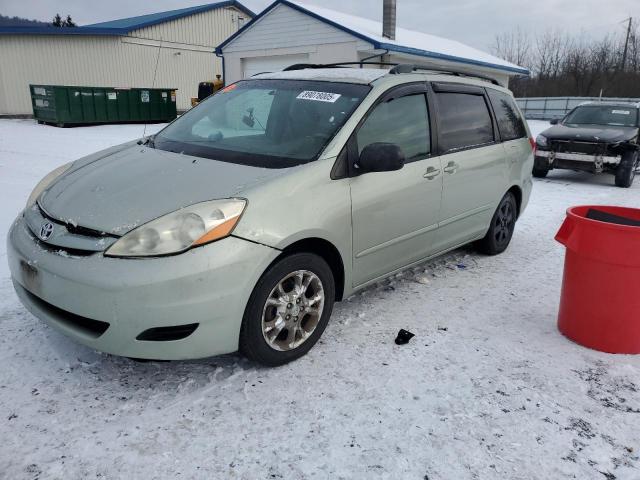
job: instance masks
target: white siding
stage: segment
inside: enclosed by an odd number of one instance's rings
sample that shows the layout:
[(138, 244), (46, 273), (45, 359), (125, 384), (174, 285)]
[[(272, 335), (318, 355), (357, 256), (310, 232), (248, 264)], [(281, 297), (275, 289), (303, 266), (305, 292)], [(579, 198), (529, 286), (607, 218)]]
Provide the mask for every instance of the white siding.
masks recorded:
[(243, 67), (244, 59), (262, 57), (280, 57), (290, 55), (307, 55), (309, 63), (330, 63), (344, 61), (358, 61), (358, 51), (371, 50), (371, 44), (285, 5), (280, 4), (223, 48), (226, 82), (230, 83), (243, 78)]
[(298, 63), (309, 63), (309, 58), (308, 54), (289, 54), (291, 55), (271, 56), (263, 56), (242, 58), (242, 74), (243, 78), (249, 78), (257, 74), (265, 72), (270, 72), (282, 70), (288, 66)]
[(306, 46), (322, 44), (331, 44), (358, 41), (357, 48), (364, 49), (372, 47), (368, 42), (361, 41), (355, 37), (345, 32), (289, 7), (285, 5), (279, 5), (271, 11), (254, 23), (252, 27), (247, 30), (223, 48), (224, 54), (262, 49), (274, 49), (292, 46)]
[(214, 48), (238, 30), (238, 17), (247, 19), (249, 15), (234, 8), (219, 8), (151, 26), (130, 32), (129, 37), (158, 40), (165, 42), (172, 42)]
[[(35, 35), (0, 35), (0, 114), (32, 114), (28, 85), (37, 83), (48, 84), (101, 86), (177, 88), (177, 106), (180, 111), (190, 107), (190, 98), (197, 95), (197, 85), (201, 81), (214, 79), (216, 74), (222, 74), (221, 60), (213, 53), (214, 47), (222, 42), (237, 30), (238, 16), (247, 16), (237, 10), (224, 8), (202, 13), (131, 32), (130, 36), (116, 37), (107, 36)], [(153, 82), (157, 58), (158, 62), (157, 76)], [(160, 37), (163, 43), (158, 57)]]

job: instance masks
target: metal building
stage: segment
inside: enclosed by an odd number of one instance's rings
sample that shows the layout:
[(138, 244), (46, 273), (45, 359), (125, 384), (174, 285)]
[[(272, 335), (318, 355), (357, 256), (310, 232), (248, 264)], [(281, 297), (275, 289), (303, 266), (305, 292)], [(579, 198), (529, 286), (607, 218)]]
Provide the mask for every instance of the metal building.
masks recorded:
[(372, 61), (381, 61), (419, 64), (425, 66), (452, 68), (493, 77), (506, 86), (510, 77), (530, 74), (527, 69), (458, 42), (420, 32), (395, 27), (395, 0), (384, 0), (383, 23), (308, 4), (285, 0), (276, 0), (242, 29), (218, 46), (217, 52), (224, 56), (225, 81), (229, 83), (261, 72), (278, 70), (296, 63), (326, 63), (356, 61), (368, 58)]
[(237, 31), (253, 17), (253, 13), (237, 1), (225, 1), (216, 3), (71, 28), (37, 27), (0, 27), (0, 114), (20, 115), (32, 113), (29, 84), (51, 84), (119, 87), (148, 87), (177, 88), (177, 109), (184, 110), (190, 107), (190, 97), (197, 96), (198, 82), (214, 79), (216, 74), (222, 74), (222, 62), (214, 53), (215, 47)]

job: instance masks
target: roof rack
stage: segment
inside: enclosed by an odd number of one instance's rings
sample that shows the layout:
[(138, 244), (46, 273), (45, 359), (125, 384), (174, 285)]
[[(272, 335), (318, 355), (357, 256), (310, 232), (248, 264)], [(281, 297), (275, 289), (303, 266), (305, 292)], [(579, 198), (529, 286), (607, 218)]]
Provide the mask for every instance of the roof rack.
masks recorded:
[(390, 70), (389, 74), (396, 74), (411, 73), (418, 70), (435, 72), (448, 74), (456, 76), (462, 76), (474, 78), (477, 78), (488, 81), (495, 85), (500, 85), (498, 81), (494, 78), (480, 74), (465, 72), (467, 71), (458, 70), (450, 68), (440, 67), (423, 66), (414, 64), (398, 64)]
[(448, 74), (456, 76), (462, 76), (481, 79), (489, 82), (495, 85), (500, 85), (498, 81), (494, 78), (480, 74), (472, 73), (461, 70), (457, 70), (454, 68), (423, 66), (415, 64), (403, 64), (387, 62), (377, 62), (361, 61), (359, 62), (343, 62), (324, 64), (313, 64), (303, 63), (291, 65), (283, 69), (283, 71), (290, 71), (308, 69), (333, 68), (344, 68), (353, 65), (359, 65), (361, 69), (364, 65), (387, 66), (392, 67), (388, 74), (399, 74), (412, 73), (419, 70)]
[(359, 65), (361, 68), (365, 65), (389, 66), (393, 67), (398, 65), (397, 63), (381, 62), (375, 62), (362, 61), (358, 62), (341, 62), (325, 64), (311, 64), (303, 63), (291, 65), (283, 69), (283, 71), (290, 71), (306, 69), (336, 68), (344, 68), (351, 65)]

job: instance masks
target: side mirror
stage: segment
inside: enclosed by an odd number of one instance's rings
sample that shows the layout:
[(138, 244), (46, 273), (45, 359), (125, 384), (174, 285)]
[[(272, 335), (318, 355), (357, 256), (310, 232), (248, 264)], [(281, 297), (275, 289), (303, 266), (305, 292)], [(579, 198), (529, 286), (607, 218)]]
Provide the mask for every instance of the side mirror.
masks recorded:
[(551, 125), (557, 125), (559, 123), (559, 119), (555, 118), (553, 119), (551, 119), (550, 122)]
[(363, 172), (376, 172), (395, 171), (403, 168), (405, 161), (405, 156), (400, 147), (395, 144), (378, 142), (367, 145), (360, 154), (358, 165)]

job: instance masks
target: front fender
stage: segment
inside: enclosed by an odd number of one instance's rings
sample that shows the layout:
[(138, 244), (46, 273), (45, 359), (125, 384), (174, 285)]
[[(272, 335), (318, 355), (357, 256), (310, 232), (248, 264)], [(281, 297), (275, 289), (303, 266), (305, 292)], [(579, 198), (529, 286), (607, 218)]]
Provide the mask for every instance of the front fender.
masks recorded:
[(345, 270), (345, 290), (350, 289), (351, 283), (352, 230), (351, 217), (351, 201), (349, 179), (332, 180), (329, 173), (334, 162), (330, 159), (314, 162), (247, 192), (248, 204), (246, 210), (233, 233), (234, 236), (282, 250), (298, 241), (318, 238), (331, 243), (341, 255)]

